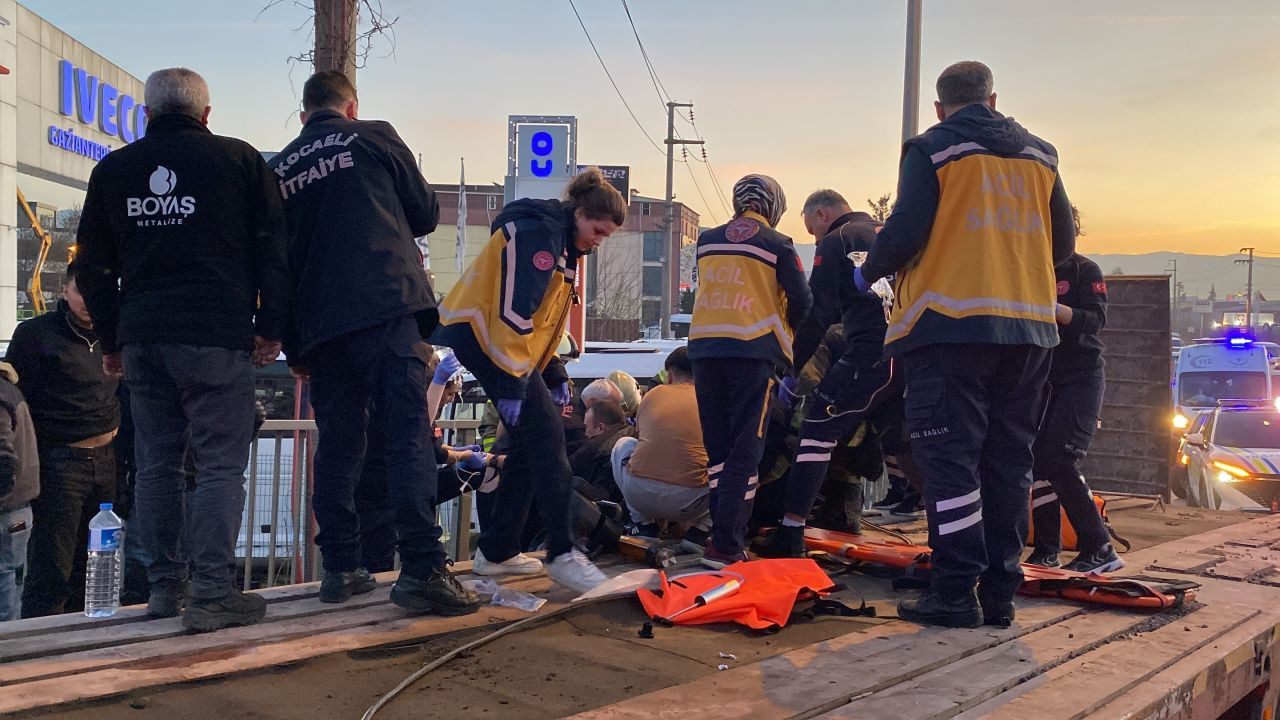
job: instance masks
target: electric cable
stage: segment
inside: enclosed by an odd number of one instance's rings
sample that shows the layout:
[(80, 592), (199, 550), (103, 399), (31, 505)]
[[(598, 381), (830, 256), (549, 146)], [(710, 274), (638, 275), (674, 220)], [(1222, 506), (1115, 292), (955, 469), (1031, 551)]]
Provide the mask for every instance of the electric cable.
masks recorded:
[(633, 591), (621, 592), (569, 604), (548, 613), (532, 616), (522, 619), (469, 643), (463, 645), (428, 663), (407, 677), (396, 686), (373, 703), (362, 716), (362, 720), (371, 720), (375, 714), (405, 690), (423, 677), (464, 653), (542, 621), (555, 618), (577, 609), (632, 595)]
[(647, 140), (659, 153), (665, 155), (665, 151), (659, 146), (647, 132), (630, 106), (606, 65), (574, 4), (573, 0), (568, 1), (590, 45), (607, 77), (628, 113)]

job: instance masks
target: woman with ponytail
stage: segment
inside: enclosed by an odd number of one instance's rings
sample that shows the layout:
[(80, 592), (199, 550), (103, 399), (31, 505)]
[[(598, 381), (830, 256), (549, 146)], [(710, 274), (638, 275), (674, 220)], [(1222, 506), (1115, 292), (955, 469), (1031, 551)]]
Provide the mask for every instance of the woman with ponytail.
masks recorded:
[(563, 200), (519, 199), (507, 205), (494, 220), (490, 240), (442, 303), (434, 343), (452, 348), (464, 366), (473, 373), (497, 408), (511, 439), (511, 449), (503, 471), (490, 526), (483, 527), (472, 570), (480, 575), (531, 574), (542, 571), (542, 563), (521, 553), (519, 538), (534, 497), (546, 529), (548, 574), (554, 581), (583, 593), (607, 578), (574, 547), (570, 539), (570, 471), (560, 410), (571, 402), (567, 371), (555, 352), (566, 329), (571, 306), (578, 301), (574, 287), (579, 257), (592, 253), (626, 221), (626, 199), (606, 181), (598, 168), (589, 168), (568, 182)]

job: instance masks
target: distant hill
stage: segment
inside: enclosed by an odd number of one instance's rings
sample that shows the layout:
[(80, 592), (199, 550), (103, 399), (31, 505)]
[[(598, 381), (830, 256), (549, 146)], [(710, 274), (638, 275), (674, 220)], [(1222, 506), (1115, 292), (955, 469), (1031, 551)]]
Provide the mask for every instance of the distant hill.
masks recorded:
[[(1188, 296), (1205, 297), (1213, 286), (1219, 299), (1224, 299), (1228, 293), (1244, 293), (1247, 276), (1247, 265), (1234, 263), (1236, 259), (1244, 259), (1243, 255), (1214, 256), (1167, 252), (1159, 252), (1136, 255), (1108, 254), (1088, 254), (1108, 275), (1119, 269), (1129, 275), (1149, 274), (1162, 274), (1168, 271), (1172, 260), (1177, 260), (1178, 278)], [(1280, 299), (1280, 257), (1257, 256), (1254, 265), (1254, 287), (1269, 299)]]
[[(1153, 275), (1164, 274), (1170, 266), (1170, 260), (1177, 259), (1178, 281), (1182, 283), (1187, 296), (1205, 298), (1213, 287), (1219, 300), (1224, 300), (1229, 293), (1245, 293), (1247, 266), (1234, 264), (1236, 259), (1244, 259), (1242, 255), (1215, 256), (1168, 252), (1161, 252), (1137, 255), (1111, 254), (1088, 254), (1102, 269), (1106, 275), (1118, 270), (1130, 275)], [(1280, 300), (1280, 257), (1257, 256), (1254, 267), (1254, 285), (1268, 300)], [(796, 243), (796, 249), (806, 269), (811, 269), (815, 247), (812, 243)]]

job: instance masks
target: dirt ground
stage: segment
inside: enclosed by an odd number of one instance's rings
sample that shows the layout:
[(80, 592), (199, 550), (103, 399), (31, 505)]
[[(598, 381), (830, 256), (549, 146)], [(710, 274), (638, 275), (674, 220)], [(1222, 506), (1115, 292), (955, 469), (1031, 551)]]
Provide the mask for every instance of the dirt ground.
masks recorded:
[[(560, 717), (715, 673), (719, 664), (741, 665), (850, 632), (875, 621), (838, 618), (797, 619), (777, 634), (761, 635), (731, 626), (655, 628), (653, 640), (636, 637), (645, 618), (636, 600), (626, 599), (589, 607), (497, 641), (457, 659), (414, 685), (377, 716), (386, 720), (429, 720), (435, 718), (520, 718), (526, 720)], [(262, 672), (133, 693), (121, 697), (22, 716), (74, 720), (204, 720), (305, 718), (309, 720), (355, 720), (382, 694), (425, 663), (456, 647), (491, 631), (491, 627), (411, 646), (334, 654)], [(1131, 541), (1135, 550), (1252, 518), (1247, 515), (1174, 506), (1151, 510), (1126, 500), (1112, 509), (1112, 523), (1118, 533)], [(886, 580), (847, 573), (834, 579), (851, 587), (837, 597), (855, 606), (863, 597), (884, 616), (892, 616), (895, 597)], [(918, 538), (919, 525), (902, 529)], [(737, 660), (721, 659), (720, 652), (735, 654)]]

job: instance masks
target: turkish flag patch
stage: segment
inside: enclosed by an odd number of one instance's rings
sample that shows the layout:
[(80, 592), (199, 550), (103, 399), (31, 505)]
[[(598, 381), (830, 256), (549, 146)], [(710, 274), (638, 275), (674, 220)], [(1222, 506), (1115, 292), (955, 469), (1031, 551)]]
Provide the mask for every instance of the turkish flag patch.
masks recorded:
[(798, 254), (795, 258), (795, 263), (798, 270), (802, 272), (805, 271), (801, 260)]
[(1070, 291), (1070, 282), (1066, 280), (1061, 280), (1057, 282), (1057, 295), (1063, 295)]
[(817, 255), (814, 259), (814, 268), (818, 267), (822, 264), (823, 260), (821, 255)]
[(1103, 281), (1093, 282), (1092, 288), (1094, 293), (1101, 294), (1106, 294), (1107, 290), (1106, 283)]

